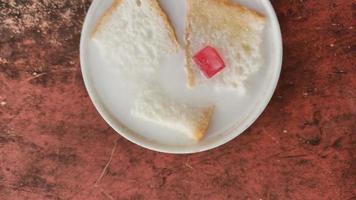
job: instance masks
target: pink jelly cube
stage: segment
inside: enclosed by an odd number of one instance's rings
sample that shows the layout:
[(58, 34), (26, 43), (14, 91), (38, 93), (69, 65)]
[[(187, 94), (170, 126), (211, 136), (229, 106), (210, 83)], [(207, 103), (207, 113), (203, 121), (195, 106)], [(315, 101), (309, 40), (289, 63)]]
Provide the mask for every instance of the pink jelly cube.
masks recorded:
[(211, 78), (214, 76), (223, 69), (225, 68), (225, 64), (223, 60), (220, 56), (216, 49), (210, 46), (207, 46), (194, 55), (193, 59), (198, 66), (201, 71), (207, 78)]

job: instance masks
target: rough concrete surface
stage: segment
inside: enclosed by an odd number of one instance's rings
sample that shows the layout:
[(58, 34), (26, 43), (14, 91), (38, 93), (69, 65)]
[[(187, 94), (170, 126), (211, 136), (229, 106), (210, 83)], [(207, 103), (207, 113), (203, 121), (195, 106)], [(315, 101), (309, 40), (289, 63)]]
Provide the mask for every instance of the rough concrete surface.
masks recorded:
[(102, 119), (94, 108), (83, 85), (79, 60), (79, 41), (82, 22), (89, 5), (89, 0), (0, 0), (0, 200), (26, 199), (31, 200), (46, 199), (99, 200), (186, 199), (220, 200), (225, 199), (262, 200), (356, 200), (356, 38), (355, 34), (356, 16), (356, 1), (349, 0), (272, 0), (281, 24), (284, 43), (284, 62), (280, 81), (274, 97), (263, 115), (242, 135), (225, 145), (207, 152), (191, 155), (170, 155), (149, 151), (127, 141), (114, 132)]

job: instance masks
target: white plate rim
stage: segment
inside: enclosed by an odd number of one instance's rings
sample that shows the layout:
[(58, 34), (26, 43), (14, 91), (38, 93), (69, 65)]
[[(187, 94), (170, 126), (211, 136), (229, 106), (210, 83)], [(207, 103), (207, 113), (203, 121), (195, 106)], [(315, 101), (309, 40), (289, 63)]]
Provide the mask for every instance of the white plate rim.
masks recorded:
[(123, 124), (115, 119), (105, 106), (101, 102), (97, 95), (90, 77), (86, 62), (84, 50), (85, 46), (84, 37), (88, 34), (89, 24), (88, 20), (94, 13), (94, 9), (100, 1), (94, 0), (91, 5), (87, 13), (83, 24), (80, 41), (80, 56), (81, 70), (85, 87), (94, 106), (105, 121), (119, 134), (133, 143), (145, 148), (158, 152), (176, 154), (188, 154), (202, 152), (216, 148), (227, 143), (240, 135), (254, 123), (267, 107), (274, 93), (278, 83), (282, 67), (283, 53), (282, 35), (279, 22), (274, 9), (270, 1), (268, 0), (261, 0), (265, 1), (267, 10), (271, 15), (271, 21), (275, 28), (275, 34), (278, 39), (275, 44), (277, 48), (276, 56), (277, 62), (276, 71), (275, 75), (271, 81), (273, 82), (271, 88), (267, 92), (264, 99), (256, 105), (256, 109), (241, 123), (238, 129), (234, 126), (229, 129), (230, 134), (226, 134), (226, 137), (222, 137), (216, 141), (203, 146), (192, 146), (184, 148), (180, 148), (157, 144), (157, 143), (146, 141), (135, 134), (127, 127)]

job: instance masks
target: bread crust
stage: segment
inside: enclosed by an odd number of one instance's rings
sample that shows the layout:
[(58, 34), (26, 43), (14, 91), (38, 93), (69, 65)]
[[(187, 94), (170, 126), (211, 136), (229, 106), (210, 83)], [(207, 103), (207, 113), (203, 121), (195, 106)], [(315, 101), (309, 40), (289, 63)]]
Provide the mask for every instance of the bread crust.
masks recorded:
[(196, 84), (196, 79), (193, 68), (193, 59), (192, 61), (193, 54), (191, 46), (190, 37), (190, 36), (192, 32), (191, 17), (192, 17), (193, 13), (191, 6), (194, 3), (202, 1), (213, 1), (219, 5), (229, 7), (234, 9), (238, 12), (251, 14), (253, 16), (258, 20), (265, 21), (265, 16), (262, 14), (256, 11), (250, 9), (246, 7), (239, 4), (235, 3), (230, 0), (187, 0), (188, 13), (186, 19), (185, 38), (184, 36), (185, 44), (185, 64), (184, 68), (186, 73), (187, 79), (187, 85), (189, 88), (193, 88)]
[(195, 85), (195, 78), (192, 66), (193, 66), (192, 61), (192, 54), (190, 41), (190, 37), (192, 30), (192, 28), (190, 20), (192, 14), (191, 10), (191, 6), (192, 0), (187, 0), (187, 16), (185, 21), (186, 27), (184, 39), (185, 41), (185, 62), (184, 69), (186, 73), (187, 79), (187, 84), (188, 88), (193, 88)]
[(262, 14), (254, 10), (248, 8), (242, 5), (235, 3), (230, 0), (216, 0), (219, 4), (227, 6), (232, 8), (237, 9), (242, 13), (247, 13), (251, 14), (259, 20), (265, 20), (265, 16)]
[(123, 0), (114, 0), (111, 6), (105, 12), (100, 18), (97, 23), (91, 35), (91, 38), (94, 38), (97, 33), (101, 28), (107, 21), (116, 8), (121, 4)]
[(216, 107), (212, 106), (206, 108), (203, 113), (203, 116), (197, 128), (193, 134), (193, 136), (196, 141), (200, 141), (204, 136), (209, 126), (212, 116), (214, 112), (215, 108)]
[(180, 46), (177, 40), (177, 37), (172, 25), (172, 24), (167, 15), (163, 10), (161, 6), (157, 0), (148, 0), (148, 1), (151, 5), (151, 7), (155, 9), (158, 14), (160, 15), (164, 22), (169, 33), (170, 37), (172, 41), (175, 45), (177, 49), (176, 50), (177, 52), (180, 48)]

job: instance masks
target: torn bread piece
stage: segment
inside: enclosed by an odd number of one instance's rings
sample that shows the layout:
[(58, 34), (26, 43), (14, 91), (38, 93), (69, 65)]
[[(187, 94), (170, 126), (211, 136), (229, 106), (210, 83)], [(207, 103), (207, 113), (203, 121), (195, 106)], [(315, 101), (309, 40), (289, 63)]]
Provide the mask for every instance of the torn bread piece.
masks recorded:
[[(244, 82), (249, 76), (260, 68), (263, 63), (260, 46), (262, 42), (262, 35), (266, 21), (263, 15), (238, 4), (234, 3), (230, 0), (187, 0), (188, 8), (188, 14), (186, 24), (185, 40), (186, 46), (186, 62), (185, 69), (187, 76), (187, 82), (189, 87), (193, 87), (200, 84), (210, 84), (215, 88), (232, 89), (236, 89), (244, 91)], [(193, 59), (194, 55), (206, 47), (213, 47), (219, 53), (225, 64), (225, 68), (218, 73), (213, 77), (209, 79), (203, 76), (198, 66)]]
[(91, 36), (94, 41), (98, 44), (100, 51), (105, 57), (116, 61), (120, 68), (135, 74), (153, 71), (158, 68), (162, 57), (166, 56), (179, 50), (179, 46), (173, 29), (166, 15), (161, 8), (157, 0), (114, 0), (112, 4), (99, 20)]
[(214, 106), (197, 107), (183, 103), (180, 103), (164, 94), (161, 89), (155, 88), (151, 88), (149, 89), (143, 90), (141, 94), (137, 97), (132, 110), (132, 114), (137, 117), (157, 124), (171, 129), (176, 130), (185, 134), (189, 137), (197, 141), (202, 139), (209, 126), (214, 110)]

